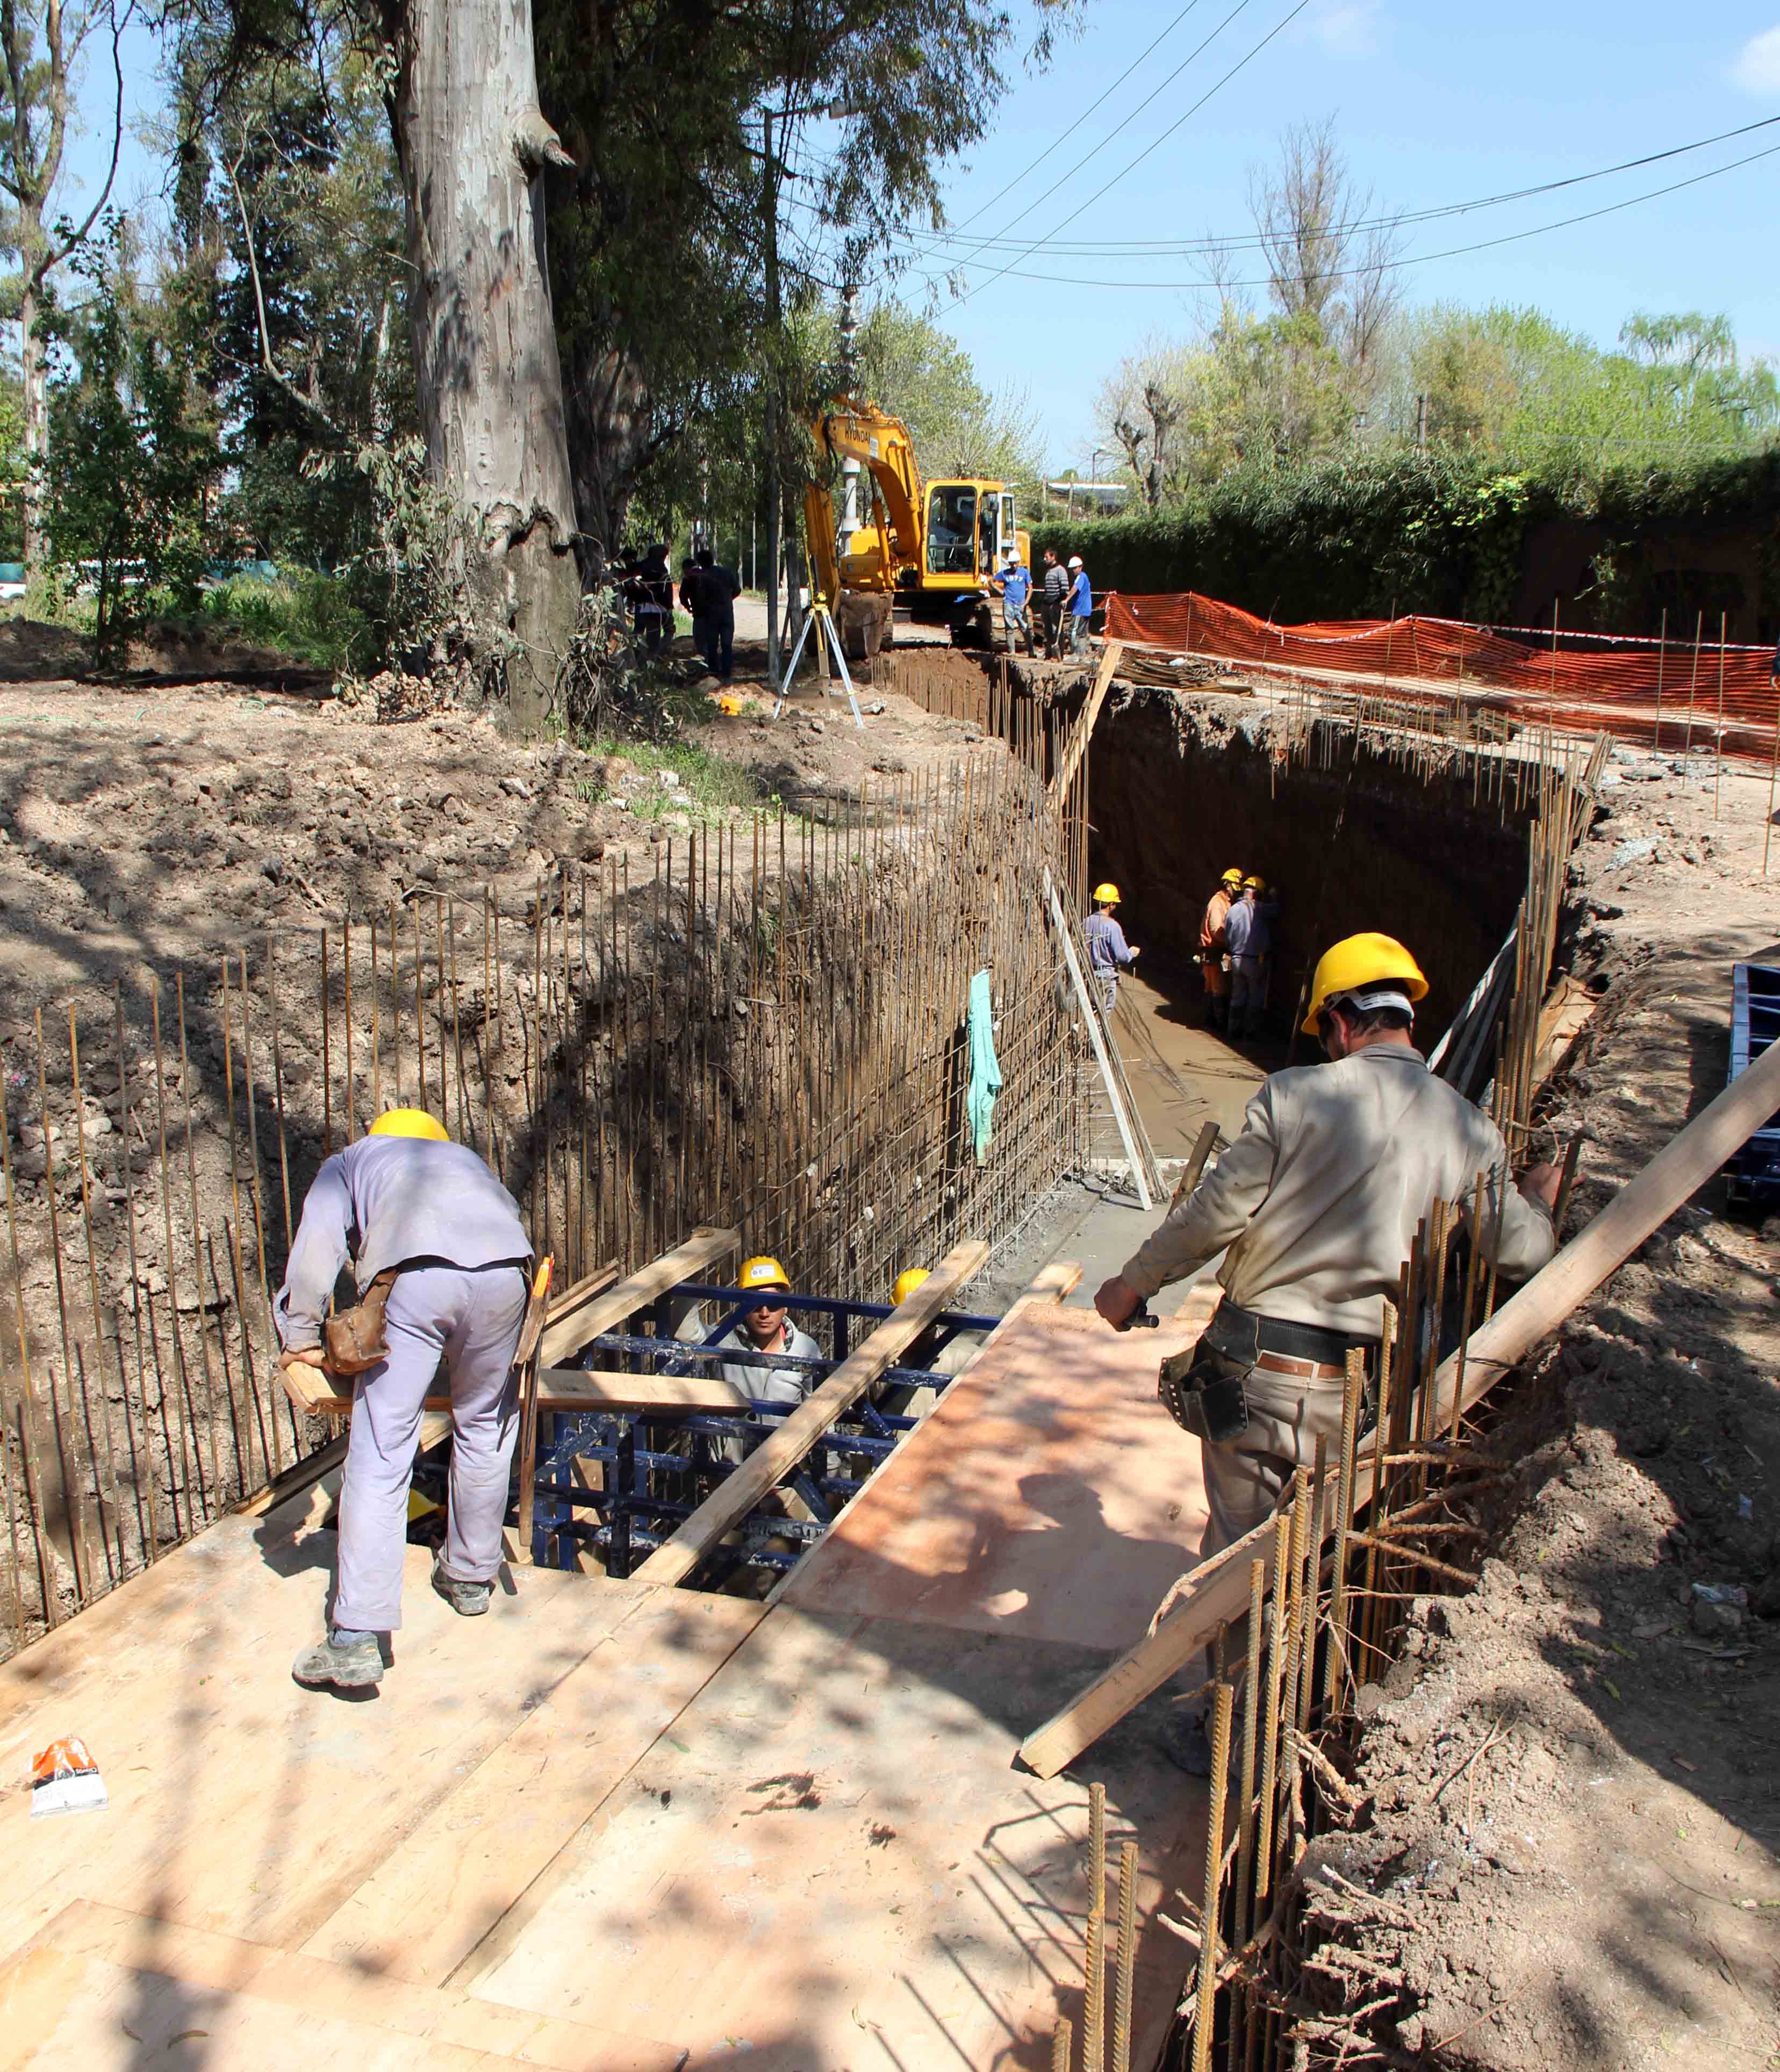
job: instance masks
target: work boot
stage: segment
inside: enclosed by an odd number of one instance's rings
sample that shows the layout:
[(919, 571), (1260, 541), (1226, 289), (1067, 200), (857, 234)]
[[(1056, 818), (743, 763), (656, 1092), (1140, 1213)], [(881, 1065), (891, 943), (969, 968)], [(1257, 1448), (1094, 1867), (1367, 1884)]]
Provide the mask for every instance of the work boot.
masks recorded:
[(302, 1651), (293, 1663), (292, 1675), (298, 1684), (313, 1688), (331, 1685), (341, 1688), (376, 1687), (384, 1670), (380, 1646), (375, 1634), (344, 1632), (335, 1628), (323, 1641)]
[(1211, 1770), (1211, 1750), (1204, 1729), (1203, 1716), (1178, 1707), (1167, 1716), (1160, 1737), (1163, 1750), (1171, 1762), (1186, 1774), (1198, 1778), (1209, 1778)]
[(460, 1615), (471, 1618), (487, 1613), (492, 1593), (492, 1582), (462, 1582), (446, 1575), (441, 1560), (436, 1558), (432, 1572), (432, 1585), (436, 1593)]

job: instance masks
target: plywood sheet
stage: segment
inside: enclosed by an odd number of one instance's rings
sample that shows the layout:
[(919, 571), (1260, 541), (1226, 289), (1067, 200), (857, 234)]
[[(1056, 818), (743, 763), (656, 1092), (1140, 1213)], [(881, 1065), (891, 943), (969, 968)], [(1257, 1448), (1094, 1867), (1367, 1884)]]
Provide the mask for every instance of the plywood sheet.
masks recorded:
[(311, 2072), (331, 2065), (370, 2072), (465, 2072), (520, 2062), (565, 2072), (675, 2072), (684, 2054), (675, 2046), (408, 1987), (239, 1940), (175, 1927), (106, 1906), (77, 1902), (66, 1908), (0, 1971), (0, 2021), (6, 2037), (6, 2063), (42, 2072), (129, 2072), (150, 2063), (217, 2068), (217, 2072)]
[(1118, 1650), (1140, 1638), (1167, 1589), (1194, 1560), (1207, 1519), (1198, 1445), (1169, 1419), (1156, 1394), (1159, 1361), (1195, 1338), (1216, 1297), (1211, 1290), (1157, 1330), (1116, 1334), (1091, 1309), (1034, 1308), (1009, 1322), (885, 1466), (783, 1589), (779, 1601), (813, 1610), (882, 1614), (964, 1630)]
[[(574, 1672), (652, 1594), (636, 1587), (536, 1568), (514, 1571), (484, 1618), (461, 1620), (428, 1588), (429, 1553), (410, 1548), (394, 1666), (373, 1696), (306, 1692), (290, 1680), (290, 1661), (319, 1631), (335, 1540), (313, 1530), (281, 1539), (265, 1520), (224, 1521), (152, 1570), (123, 1617), (134, 1584), (0, 1669), (0, 1774), (22, 1776), (31, 1755), (60, 1733), (82, 1734), (102, 1768), (112, 1803), (102, 1814), (32, 1822), (25, 1793), (0, 1796), (0, 1856), (12, 1872), (0, 1890), (0, 1951), (15, 1948), (71, 1898), (101, 1900), (183, 1925), (294, 1949), (342, 1913), (351, 1895), (375, 1877), (395, 1894), (416, 1860), (439, 1873), (418, 1974), (457, 1956), (588, 1812), (592, 1802), (745, 1630), (746, 1607), (729, 1616), (680, 1611), (660, 1628), (635, 1680), (595, 1725), (586, 1677), (565, 1689)], [(479, 1770), (523, 1729), (520, 1762), (566, 1772), (561, 1796), (531, 1794), (510, 1868), (493, 1861), (486, 1833), (490, 1797), (512, 1782), (511, 1756), (484, 1780)], [(463, 1841), (462, 1885), (455, 1888), (437, 1838), (456, 1834)], [(343, 1944), (374, 1934), (363, 1919), (336, 1930)]]
[[(960, 2072), (1046, 2067), (1057, 2015), (1080, 2018), (1088, 1782), (1107, 1783), (1110, 1855), (1133, 1835), (1141, 1847), (1141, 1919), (1191, 1877), (1202, 1844), (1205, 1797), (1160, 1757), (1153, 1704), (1099, 1743), (1078, 1774), (1043, 1784), (1012, 1766), (1022, 1727), (1103, 1658), (1069, 1646), (893, 1622), (775, 1608), (615, 1794), (451, 1983), (479, 1998), (648, 2034), (671, 2029), (691, 2045), (694, 2067), (744, 2057), (754, 2072)], [(1165, 1930), (1151, 1930), (1140, 1947), (1133, 2065), (1153, 2065), (1178, 1993), (1181, 1947)]]

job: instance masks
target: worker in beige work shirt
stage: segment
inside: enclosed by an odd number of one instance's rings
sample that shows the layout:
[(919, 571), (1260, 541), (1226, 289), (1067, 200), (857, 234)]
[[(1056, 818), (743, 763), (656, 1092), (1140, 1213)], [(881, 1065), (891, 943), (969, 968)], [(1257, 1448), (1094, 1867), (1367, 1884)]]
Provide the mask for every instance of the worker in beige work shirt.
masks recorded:
[[(1226, 1252), (1219, 1276), (1224, 1293), (1186, 1377), (1162, 1388), (1172, 1415), (1202, 1441), (1210, 1519), (1201, 1558), (1222, 1549), (1270, 1515), (1299, 1465), (1312, 1465), (1318, 1438), (1339, 1441), (1346, 1351), (1362, 1347), (1374, 1376), (1385, 1301), (1393, 1295), (1417, 1227), (1437, 1202), (1470, 1202), (1481, 1175), (1486, 1205), (1476, 1240), (1506, 1278), (1525, 1277), (1552, 1256), (1556, 1168), (1535, 1166), (1511, 1185), (1505, 1142), (1490, 1119), (1431, 1073), (1412, 1042), (1413, 1005), (1428, 989), (1412, 956), (1392, 938), (1367, 933), (1336, 944), (1318, 964), (1305, 1030), (1322, 1038), (1330, 1063), (1271, 1075), (1249, 1103), (1242, 1132), (1215, 1168), (1095, 1298), (1101, 1316), (1122, 1330), (1151, 1295)], [(1200, 1722), (1171, 1721), (1169, 1750), (1183, 1766), (1206, 1774), (1210, 1762)]]

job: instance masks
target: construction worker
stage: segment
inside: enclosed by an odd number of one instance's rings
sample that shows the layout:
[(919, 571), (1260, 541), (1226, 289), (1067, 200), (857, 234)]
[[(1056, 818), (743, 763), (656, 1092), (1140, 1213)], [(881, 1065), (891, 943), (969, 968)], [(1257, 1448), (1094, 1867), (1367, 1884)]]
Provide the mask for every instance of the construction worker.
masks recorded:
[(1105, 881), (1096, 886), (1093, 893), (1094, 911), (1083, 926), (1091, 971), (1100, 988), (1104, 1012), (1110, 1016), (1115, 1005), (1120, 968), (1133, 965), (1140, 952), (1137, 947), (1128, 946), (1113, 912), (1120, 898), (1117, 885)]
[(303, 1685), (375, 1686), (384, 1671), (380, 1635), (399, 1628), (409, 1486), (423, 1406), (442, 1362), (448, 1376), (453, 1429), (447, 1540), (432, 1573), (434, 1589), (462, 1616), (486, 1612), (498, 1567), (517, 1422), (514, 1359), (527, 1305), (531, 1248), (514, 1200), (475, 1152), (450, 1142), (440, 1123), (423, 1110), (399, 1108), (377, 1117), (368, 1134), (323, 1161), (308, 1192), (273, 1314), (286, 1368), (298, 1362), (324, 1367), (323, 1325), (338, 1275), (350, 1260), (362, 1303), (388, 1273), (384, 1358), (353, 1378), (354, 1408), (340, 1494), (337, 1583), (330, 1625), (323, 1642), (298, 1655), (292, 1674)]
[(1031, 588), (1031, 578), (1017, 546), (1006, 549), (1003, 566), (991, 579), (991, 586), (1001, 593), (1004, 632), (1009, 653), (1017, 653), (1022, 638), (1028, 655), (1034, 652), (1028, 602)]
[(1264, 879), (1252, 874), (1241, 880), (1240, 890), (1225, 919), (1225, 938), (1230, 964), (1228, 1007), (1229, 1033), (1233, 1038), (1257, 1038), (1262, 1031), (1271, 968), (1273, 926), (1278, 913), (1278, 902), (1268, 896)]
[(1221, 1030), (1227, 1027), (1229, 1014), (1230, 978), (1227, 968), (1227, 926), (1229, 912), (1240, 890), (1244, 875), (1238, 866), (1226, 870), (1201, 919), (1199, 959), (1205, 990), (1207, 1026)]
[(1045, 653), (1054, 660), (1063, 658), (1063, 620), (1071, 580), (1054, 548), (1047, 547), (1043, 551), (1044, 569), (1042, 611)]
[[(789, 1280), (777, 1258), (758, 1255), (744, 1262), (737, 1286), (759, 1300), (744, 1311), (738, 1324), (717, 1342), (718, 1347), (763, 1355), (783, 1353), (800, 1359), (821, 1359), (821, 1349), (814, 1339), (791, 1324), (788, 1307), (779, 1297), (790, 1292)], [(721, 1376), (754, 1401), (798, 1405), (822, 1378), (811, 1370), (790, 1367), (775, 1370), (738, 1361), (720, 1363)]]
[[(1271, 1075), (1249, 1103), (1242, 1133), (1212, 1170), (1095, 1297), (1101, 1317), (1122, 1330), (1149, 1297), (1223, 1252), (1223, 1300), (1195, 1350), (1190, 1371), (1161, 1387), (1172, 1416), (1202, 1441), (1210, 1521), (1201, 1558), (1227, 1546), (1270, 1515), (1299, 1465), (1312, 1465), (1318, 1438), (1339, 1442), (1347, 1350), (1360, 1346), (1375, 1371), (1385, 1301), (1393, 1297), (1419, 1224), (1438, 1201), (1472, 1202), (1479, 1176), (1485, 1177), (1485, 1210), (1473, 1238), (1505, 1277), (1519, 1280), (1542, 1267), (1552, 1254), (1556, 1168), (1535, 1165), (1511, 1185), (1504, 1141), (1490, 1119), (1431, 1073), (1412, 1040), (1413, 1005), (1428, 989), (1413, 956), (1392, 938), (1369, 932), (1335, 944), (1318, 964), (1304, 1031), (1320, 1037), (1330, 1063)], [(1171, 1721), (1168, 1748), (1178, 1762), (1202, 1774), (1210, 1761), (1198, 1722)]]
[(1080, 556), (1071, 556), (1067, 565), (1071, 579), (1064, 617), (1067, 653), (1071, 656), (1085, 656), (1089, 651), (1092, 602), (1091, 585)]
[[(898, 1367), (926, 1367), (929, 1374), (957, 1374), (983, 1342), (981, 1330), (956, 1330), (947, 1339), (943, 1324), (930, 1324), (898, 1363)], [(891, 1308), (899, 1310), (915, 1290), (933, 1278), (927, 1266), (909, 1266), (896, 1276), (891, 1291)], [(917, 1407), (927, 1410), (932, 1402), (931, 1391), (918, 1388), (909, 1394), (929, 1399)]]

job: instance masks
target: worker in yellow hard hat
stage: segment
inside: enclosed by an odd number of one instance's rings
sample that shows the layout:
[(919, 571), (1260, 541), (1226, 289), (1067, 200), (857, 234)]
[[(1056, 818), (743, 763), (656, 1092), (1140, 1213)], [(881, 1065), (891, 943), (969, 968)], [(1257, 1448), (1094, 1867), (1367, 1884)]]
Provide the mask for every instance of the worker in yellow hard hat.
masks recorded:
[[(906, 1369), (919, 1369), (949, 1379), (965, 1366), (983, 1342), (984, 1334), (935, 1322), (919, 1335), (895, 1364)], [(874, 1396), (881, 1408), (916, 1416), (924, 1416), (937, 1399), (938, 1391), (912, 1385), (890, 1384), (880, 1388)], [(929, 1269), (911, 1266), (897, 1275), (891, 1292), (892, 1306), (898, 1308), (931, 1278)]]
[(1207, 1026), (1221, 1030), (1227, 1026), (1230, 990), (1226, 933), (1228, 915), (1242, 884), (1243, 872), (1234, 865), (1223, 873), (1202, 914), (1199, 934), (1199, 960), (1205, 991)]
[(441, 1142), (449, 1141), (448, 1133), (442, 1124), (427, 1111), (413, 1108), (397, 1108), (384, 1112), (370, 1124), (368, 1134), (376, 1137), (399, 1137)]
[[(1471, 1203), (1482, 1178), (1485, 1206), (1473, 1239), (1506, 1278), (1520, 1280), (1543, 1266), (1553, 1252), (1554, 1167), (1535, 1166), (1511, 1184), (1505, 1142), (1490, 1118), (1431, 1073), (1412, 1038), (1415, 1006), (1429, 989), (1413, 956), (1392, 937), (1370, 932), (1338, 942), (1318, 964), (1306, 1028), (1319, 1034), (1330, 1063), (1273, 1073), (1254, 1095), (1238, 1139), (1095, 1298), (1102, 1318), (1122, 1330), (1149, 1297), (1222, 1253), (1223, 1300), (1194, 1351), (1165, 1365), (1161, 1396), (1174, 1419), (1201, 1441), (1211, 1521), (1200, 1553), (1219, 1552), (1270, 1515), (1299, 1465), (1312, 1465), (1318, 1438), (1339, 1442), (1346, 1355), (1357, 1346), (1375, 1369), (1385, 1302), (1393, 1297), (1419, 1226), (1438, 1202)], [(1197, 1723), (1177, 1721), (1170, 1728), (1169, 1751), (1189, 1769), (1210, 1763)]]
[[(484, 1162), (422, 1108), (397, 1108), (376, 1117), (368, 1133), (323, 1161), (308, 1190), (273, 1312), (288, 1386), (301, 1397), (310, 1370), (321, 1370), (355, 1400), (340, 1494), (337, 1580), (329, 1624), (321, 1642), (298, 1655), (292, 1674), (303, 1685), (354, 1688), (376, 1684), (385, 1671), (380, 1636), (399, 1627), (411, 1479), (423, 1406), (443, 1361), (448, 1380), (454, 1430), (446, 1539), (434, 1568), (434, 1588), (463, 1616), (486, 1612), (503, 1554), (502, 1536), (517, 1427), (511, 1375), (530, 1289), (531, 1246), (516, 1202)], [(329, 1314), (336, 1277), (350, 1264), (359, 1297), (350, 1314)]]
[(1104, 881), (1093, 889), (1093, 910), (1084, 926), (1091, 972), (1099, 991), (1103, 1011), (1109, 1016), (1115, 1005), (1120, 969), (1133, 964), (1140, 953), (1137, 947), (1128, 945), (1113, 911), (1121, 899), (1117, 885)]
[(746, 1304), (736, 1326), (717, 1342), (719, 1347), (747, 1356), (721, 1363), (719, 1373), (752, 1401), (797, 1405), (823, 1378), (816, 1370), (788, 1365), (775, 1367), (769, 1363), (773, 1355), (788, 1355), (794, 1359), (820, 1360), (822, 1350), (815, 1340), (794, 1326), (785, 1297), (791, 1293), (791, 1282), (780, 1261), (770, 1255), (753, 1256), (743, 1264), (736, 1284)]
[(1260, 877), (1252, 874), (1240, 880), (1238, 893), (1225, 919), (1225, 934), (1229, 973), (1228, 1030), (1232, 1038), (1256, 1038), (1262, 1034), (1272, 968), (1274, 932), (1280, 906)]

